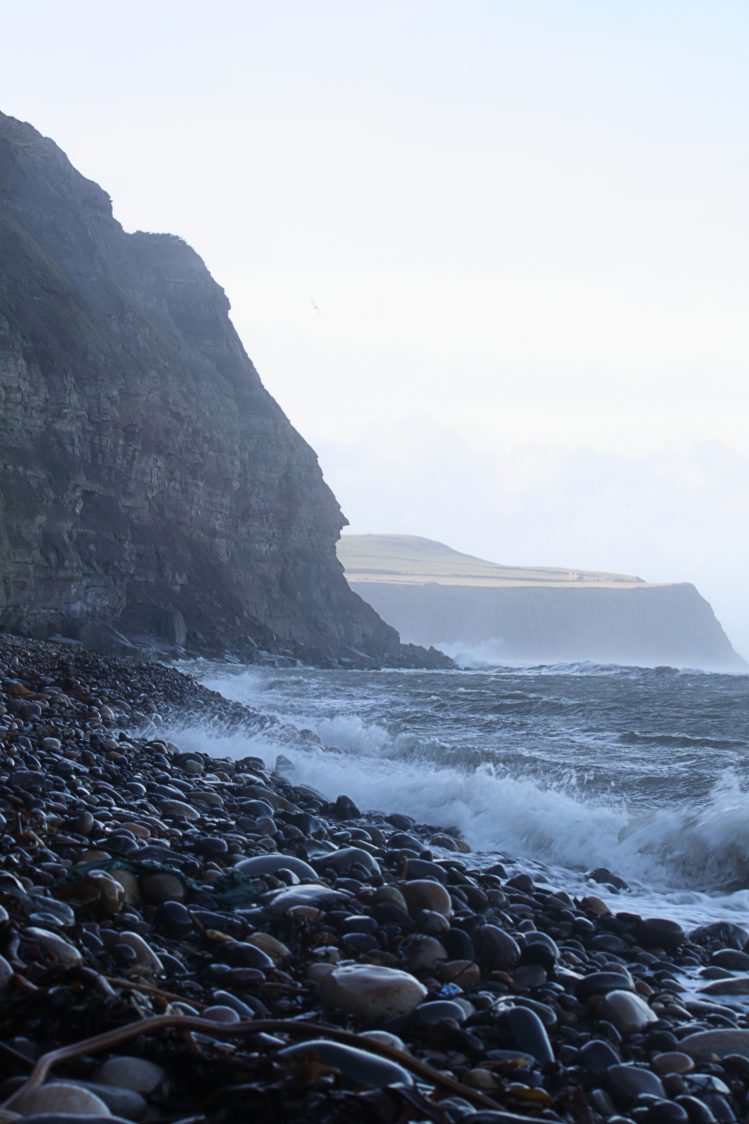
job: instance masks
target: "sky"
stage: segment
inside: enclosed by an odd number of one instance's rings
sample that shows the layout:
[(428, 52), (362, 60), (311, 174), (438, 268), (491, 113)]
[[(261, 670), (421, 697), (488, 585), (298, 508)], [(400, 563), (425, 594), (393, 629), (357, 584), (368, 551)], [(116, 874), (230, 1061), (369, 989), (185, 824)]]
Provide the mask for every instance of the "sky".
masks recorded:
[(421, 534), (499, 563), (622, 571), (655, 581), (692, 581), (710, 601), (738, 649), (749, 658), (749, 343), (746, 326), (749, 273), (749, 6), (742, 2), (551, 0), (247, 0), (30, 1), (4, 7), (0, 108), (54, 137), (80, 171), (106, 188), (124, 228), (176, 232), (194, 246), (231, 299), (233, 322), (268, 388), (315, 451), (353, 531)]

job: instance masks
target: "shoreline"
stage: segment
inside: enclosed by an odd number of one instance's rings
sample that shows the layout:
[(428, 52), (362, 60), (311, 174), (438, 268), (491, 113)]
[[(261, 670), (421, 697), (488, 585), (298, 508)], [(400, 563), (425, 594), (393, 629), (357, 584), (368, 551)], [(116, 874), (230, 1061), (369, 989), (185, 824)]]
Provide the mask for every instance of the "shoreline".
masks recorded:
[[(259, 758), (217, 759), (150, 737), (149, 724), (189, 717), (225, 730), (273, 730), (294, 741), (304, 735), (198, 684), (172, 667), (101, 656), (75, 647), (0, 636), (0, 847), (0, 991), (3, 1001), (0, 1104), (25, 1116), (75, 1111), (144, 1121), (393, 1121), (521, 1118), (586, 1122), (622, 1117), (651, 1124), (707, 1124), (744, 1118), (749, 1090), (749, 1032), (745, 1010), (722, 1003), (726, 990), (749, 995), (749, 934), (738, 926), (716, 924), (687, 935), (676, 922), (612, 911), (593, 893), (578, 899), (500, 864), (477, 870), (462, 840), (398, 814), (362, 813), (343, 792), (334, 802), (267, 769)], [(111, 1030), (122, 1039), (94, 1054), (90, 1043), (35, 1090), (22, 1092), (31, 1064), (47, 1051)], [(166, 1026), (125, 1043), (123, 1028), (141, 1019), (199, 1017), (208, 1027)], [(683, 991), (681, 973), (701, 978), (715, 993)]]

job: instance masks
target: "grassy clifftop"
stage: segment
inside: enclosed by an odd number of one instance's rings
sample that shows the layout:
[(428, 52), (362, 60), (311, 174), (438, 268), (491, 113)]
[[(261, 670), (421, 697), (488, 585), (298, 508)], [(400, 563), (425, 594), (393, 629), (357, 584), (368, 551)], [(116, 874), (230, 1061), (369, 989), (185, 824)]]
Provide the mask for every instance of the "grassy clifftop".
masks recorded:
[(459, 552), (442, 543), (418, 536), (390, 534), (350, 535), (342, 535), (338, 545), (338, 556), (350, 581), (451, 585), (497, 588), (514, 587), (578, 588), (592, 586), (599, 588), (638, 588), (648, 585), (636, 576), (553, 567), (519, 567), (500, 565)]

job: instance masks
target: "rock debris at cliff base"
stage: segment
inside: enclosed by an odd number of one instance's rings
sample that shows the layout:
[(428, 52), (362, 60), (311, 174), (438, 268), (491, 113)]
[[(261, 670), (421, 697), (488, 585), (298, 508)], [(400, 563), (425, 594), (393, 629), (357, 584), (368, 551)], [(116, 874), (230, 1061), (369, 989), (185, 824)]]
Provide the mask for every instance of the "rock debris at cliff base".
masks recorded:
[[(181, 715), (251, 733), (269, 720), (208, 690), (171, 668), (95, 656), (71, 647), (0, 637), (0, 964), (0, 1120), (87, 1120), (318, 1122), (493, 1121), (641, 1121), (645, 1124), (733, 1124), (749, 1111), (749, 1029), (744, 1009), (724, 1001), (749, 989), (746, 930), (721, 923), (687, 934), (674, 921), (639, 917), (623, 908), (613, 913), (594, 892), (579, 901), (536, 881), (510, 859), (479, 869), (460, 838), (397, 814), (361, 813), (343, 793), (333, 804), (306, 787), (296, 787), (252, 757), (237, 761), (213, 758), (154, 738), (153, 724)], [(702, 993), (684, 993), (683, 974), (703, 980)], [(49, 1052), (70, 1048), (46, 1071)]]

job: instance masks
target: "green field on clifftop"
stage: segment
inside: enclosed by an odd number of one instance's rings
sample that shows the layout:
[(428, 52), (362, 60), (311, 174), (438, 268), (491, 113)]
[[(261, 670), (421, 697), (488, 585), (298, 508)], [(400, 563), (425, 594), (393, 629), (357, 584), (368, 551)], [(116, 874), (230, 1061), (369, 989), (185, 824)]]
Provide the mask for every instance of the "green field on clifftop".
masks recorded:
[(458, 552), (439, 542), (418, 536), (379, 534), (355, 535), (342, 535), (338, 545), (338, 556), (344, 567), (347, 579), (352, 582), (376, 582), (496, 587), (528, 586), (554, 588), (624, 588), (641, 587), (647, 584), (635, 576), (551, 567), (518, 567), (501, 565)]

